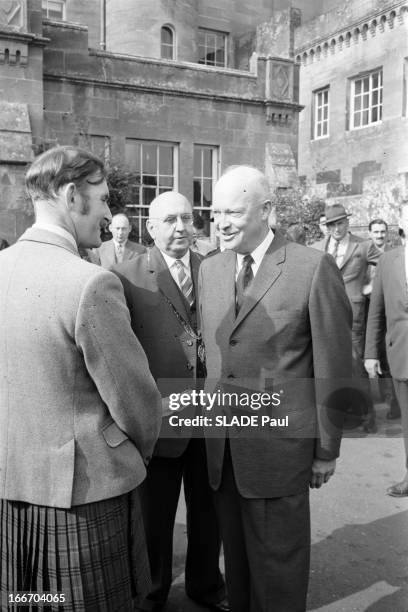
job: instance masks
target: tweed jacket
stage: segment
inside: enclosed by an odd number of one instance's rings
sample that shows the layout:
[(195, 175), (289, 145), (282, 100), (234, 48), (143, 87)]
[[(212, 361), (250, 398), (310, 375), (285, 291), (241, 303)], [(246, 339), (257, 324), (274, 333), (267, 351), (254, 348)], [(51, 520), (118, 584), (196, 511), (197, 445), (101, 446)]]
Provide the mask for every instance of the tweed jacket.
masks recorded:
[(145, 465), (152, 452), (161, 422), (161, 399), (149, 370), (146, 357), (130, 326), (130, 320), (121, 285), (115, 275), (81, 259), (73, 246), (65, 239), (51, 232), (32, 228), (25, 233), (16, 244), (0, 254), (0, 445), (0, 498), (66, 508), (123, 494), (136, 487), (145, 477)]
[[(332, 459), (338, 457), (341, 434), (330, 427), (329, 409), (321, 392), (328, 383), (327, 389), (335, 391), (339, 380), (351, 377), (351, 312), (341, 276), (333, 258), (309, 248), (287, 241), (276, 233), (237, 316), (235, 312), (235, 282), (236, 254), (229, 250), (204, 260), (200, 269), (199, 280), (201, 323), (206, 352), (208, 376), (205, 389), (235, 390), (246, 387), (256, 391), (283, 392), (280, 406), (271, 408), (267, 416), (288, 417), (289, 426), (279, 432), (270, 428), (228, 429), (232, 461), (238, 489), (242, 496), (250, 498), (267, 498), (298, 494), (308, 489), (313, 458)], [(225, 432), (207, 440), (210, 483), (216, 490), (221, 484)]]
[(382, 343), (385, 335), (387, 356), (392, 377), (398, 380), (408, 380), (408, 294), (405, 264), (405, 248), (401, 246), (384, 253), (380, 258), (373, 284), (367, 323), (365, 354), (365, 359), (380, 359)]
[[(170, 273), (167, 265), (159, 249), (154, 246), (138, 257), (128, 262), (116, 265), (113, 269), (122, 282), (127, 303), (130, 311), (132, 328), (139, 339), (147, 355), (151, 371), (164, 397), (195, 387), (197, 372), (197, 341), (185, 329), (175, 311), (194, 329), (197, 329), (196, 311), (198, 302), (197, 287), (197, 279), (201, 258), (199, 254), (190, 251), (190, 262), (192, 279), (195, 287), (196, 304), (195, 311), (192, 312)], [(160, 438), (155, 449), (155, 455), (169, 457), (179, 456), (184, 451), (191, 436), (191, 428), (182, 429), (169, 426), (168, 419), (164, 419)]]
[[(114, 241), (112, 239), (103, 243), (99, 248), (95, 250), (99, 257), (101, 266), (108, 269), (117, 264)], [(129, 260), (146, 251), (146, 249), (143, 245), (127, 240), (124, 250), (123, 257), (123, 261)]]

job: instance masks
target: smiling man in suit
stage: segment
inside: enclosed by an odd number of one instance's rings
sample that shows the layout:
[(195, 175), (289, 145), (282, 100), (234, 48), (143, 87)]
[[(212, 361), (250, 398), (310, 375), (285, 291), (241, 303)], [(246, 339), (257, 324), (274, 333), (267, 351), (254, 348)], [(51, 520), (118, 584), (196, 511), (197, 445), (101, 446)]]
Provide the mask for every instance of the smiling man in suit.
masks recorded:
[[(198, 379), (203, 376), (203, 366), (198, 357), (197, 312), (198, 299), (197, 278), (201, 257), (190, 250), (193, 233), (193, 217), (191, 204), (182, 194), (170, 191), (160, 195), (151, 203), (147, 228), (154, 241), (154, 246), (139, 257), (114, 268), (122, 282), (131, 316), (132, 328), (140, 340), (149, 360), (150, 368), (164, 397), (195, 387)], [(165, 421), (151, 462), (148, 468), (148, 475), (141, 492), (142, 505), (153, 584), (152, 590), (140, 610), (161, 610), (166, 602), (172, 581), (172, 545), (176, 510), (183, 480), (187, 511), (187, 535), (188, 543), (185, 572), (185, 590), (190, 597), (209, 609), (220, 612), (228, 610), (223, 580), (219, 568), (220, 540), (212, 493), (208, 481), (204, 437), (192, 438), (192, 429), (183, 431), (183, 437)]]
[(124, 213), (119, 213), (113, 216), (109, 228), (112, 234), (112, 239), (102, 243), (97, 251), (102, 267), (110, 269), (113, 265), (129, 260), (146, 251), (143, 245), (127, 240), (131, 230), (131, 226), (128, 218)]
[[(287, 395), (282, 398), (281, 415), (288, 415), (289, 428), (277, 436), (257, 430), (220, 431), (218, 439), (209, 432), (207, 449), (210, 483), (216, 492), (216, 502), (224, 548), (227, 588), (232, 612), (300, 612), (305, 609), (309, 567), (310, 535), (308, 488), (325, 484), (334, 472), (340, 444), (339, 432), (323, 426), (320, 416), (330, 414), (320, 401), (320, 382), (324, 379), (331, 385), (333, 380), (351, 376), (351, 312), (340, 274), (331, 257), (285, 239), (268, 228), (271, 205), (269, 187), (266, 177), (254, 167), (240, 166), (227, 170), (215, 187), (212, 214), (224, 251), (202, 262), (199, 278), (201, 319), (208, 374), (206, 389), (231, 390), (231, 386), (252, 392), (286, 389)], [(316, 403), (318, 395), (322, 411), (318, 411)]]
[[(386, 352), (392, 378), (401, 412), (402, 424), (406, 456), (406, 473), (402, 481), (388, 488), (387, 493), (392, 496), (399, 497), (408, 496), (408, 341), (408, 296), (407, 292), (408, 276), (408, 246), (404, 245), (384, 253), (380, 259), (374, 280), (368, 316), (365, 352), (365, 367), (370, 377), (375, 377), (382, 374), (381, 361), (382, 349), (385, 335)], [(408, 236), (408, 202), (404, 202), (401, 208), (399, 226)]]

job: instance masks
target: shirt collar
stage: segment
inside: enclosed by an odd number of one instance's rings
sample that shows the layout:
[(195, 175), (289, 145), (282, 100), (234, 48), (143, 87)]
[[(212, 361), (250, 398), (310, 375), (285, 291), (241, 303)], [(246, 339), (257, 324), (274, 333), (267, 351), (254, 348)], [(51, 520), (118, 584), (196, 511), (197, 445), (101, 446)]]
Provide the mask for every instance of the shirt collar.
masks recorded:
[[(266, 252), (273, 241), (274, 235), (270, 228), (268, 233), (262, 242), (250, 253), (253, 259), (255, 266), (258, 268)], [(237, 269), (240, 270), (243, 264), (243, 260), (246, 254), (237, 253)]]
[(36, 222), (32, 227), (35, 229), (39, 229), (51, 232), (60, 236), (64, 238), (69, 241), (74, 248), (78, 251), (78, 247), (76, 242), (73, 236), (68, 231), (61, 227), (55, 224), (39, 222)]
[(336, 242), (338, 242), (338, 243), (339, 246), (348, 244), (349, 240), (350, 234), (347, 232), (344, 238), (343, 238), (339, 241), (336, 241), (331, 235), (330, 238), (330, 242), (333, 247)]
[(184, 256), (180, 258), (175, 258), (171, 257), (161, 250), (160, 251), (169, 269), (170, 268), (171, 268), (176, 260), (177, 259), (181, 260), (186, 268), (189, 269), (190, 267), (190, 249), (188, 249)]
[(127, 239), (125, 242), (121, 243), (117, 242), (116, 240), (112, 238), (116, 251), (119, 247), (125, 248), (127, 241)]

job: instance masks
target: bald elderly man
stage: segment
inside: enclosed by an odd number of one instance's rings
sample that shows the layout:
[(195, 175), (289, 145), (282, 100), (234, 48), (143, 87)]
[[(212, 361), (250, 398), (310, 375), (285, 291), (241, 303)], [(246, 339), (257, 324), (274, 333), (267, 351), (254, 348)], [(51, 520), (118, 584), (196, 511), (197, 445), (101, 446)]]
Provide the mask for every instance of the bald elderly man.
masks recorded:
[[(266, 418), (280, 417), (282, 429), (237, 427), (220, 428), (207, 437), (207, 458), (211, 485), (214, 490), (224, 549), (227, 589), (232, 612), (298, 612), (305, 611), (310, 555), (309, 487), (319, 487), (328, 481), (334, 471), (340, 443), (341, 430), (331, 427), (337, 418), (335, 405), (327, 406), (321, 387), (336, 390), (337, 380), (351, 376), (351, 311), (339, 270), (329, 255), (286, 240), (267, 226), (271, 205), (268, 181), (256, 168), (241, 166), (228, 170), (215, 186), (212, 214), (224, 251), (202, 262), (199, 277), (201, 324), (206, 353), (207, 372), (206, 393), (217, 392), (224, 412), (233, 393), (239, 394), (234, 416), (239, 417), (244, 406), (244, 416), (257, 415), (245, 398), (278, 392), (279, 403), (266, 409)], [(319, 398), (319, 413), (315, 404)]]
[(127, 216), (121, 212), (113, 216), (109, 228), (112, 234), (112, 239), (103, 243), (97, 251), (102, 267), (109, 269), (115, 264), (132, 259), (147, 250), (143, 245), (127, 240), (131, 229), (131, 225)]
[[(147, 228), (154, 241), (154, 246), (141, 256), (112, 268), (122, 282), (131, 316), (131, 324), (147, 355), (151, 371), (164, 397), (195, 387), (198, 378), (203, 377), (203, 367), (197, 355), (197, 279), (201, 256), (190, 250), (193, 234), (192, 206), (184, 196), (176, 192), (165, 192), (157, 197), (150, 206)], [(172, 547), (175, 518), (181, 486), (183, 480), (187, 511), (187, 533), (188, 543), (185, 572), (185, 588), (188, 595), (209, 610), (228, 611), (223, 580), (219, 570), (220, 540), (212, 492), (209, 485), (203, 436), (193, 439), (191, 427), (179, 437), (180, 431), (165, 422), (152, 459), (149, 465), (145, 484), (140, 490), (153, 585), (152, 590), (140, 610), (161, 610), (166, 602), (172, 581)]]

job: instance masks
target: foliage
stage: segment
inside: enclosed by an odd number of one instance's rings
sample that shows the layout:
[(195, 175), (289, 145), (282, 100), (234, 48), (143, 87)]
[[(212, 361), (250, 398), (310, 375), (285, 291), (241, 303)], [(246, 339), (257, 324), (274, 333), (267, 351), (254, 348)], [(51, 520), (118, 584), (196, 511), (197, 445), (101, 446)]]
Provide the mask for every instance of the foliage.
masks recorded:
[(325, 204), (323, 200), (314, 196), (305, 195), (305, 189), (301, 187), (297, 189), (291, 189), (279, 190), (274, 194), (273, 203), (276, 208), (277, 226), (284, 234), (291, 224), (298, 224), (304, 227), (306, 235), (306, 244), (310, 244), (322, 237), (318, 224), (319, 218), (324, 211)]
[(126, 212), (126, 207), (134, 205), (136, 202), (136, 190), (140, 181), (138, 175), (122, 166), (116, 164), (108, 166), (107, 179), (110, 194), (109, 199), (109, 204), (112, 214), (116, 214), (120, 212)]

